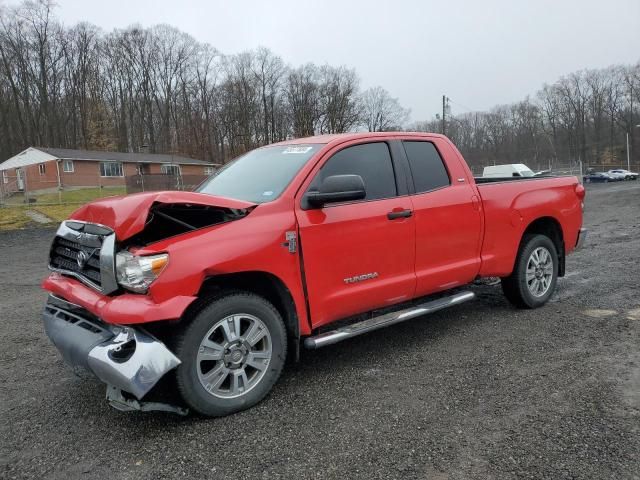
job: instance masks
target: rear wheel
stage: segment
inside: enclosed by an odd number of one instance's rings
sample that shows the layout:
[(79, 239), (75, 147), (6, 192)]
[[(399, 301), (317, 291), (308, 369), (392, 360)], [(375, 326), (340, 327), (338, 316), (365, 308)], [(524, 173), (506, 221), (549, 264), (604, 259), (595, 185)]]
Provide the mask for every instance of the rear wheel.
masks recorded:
[(510, 276), (502, 279), (502, 286), (504, 294), (511, 303), (521, 308), (536, 308), (545, 304), (554, 292), (557, 283), (558, 267), (558, 255), (555, 245), (550, 238), (544, 235), (536, 234), (532, 235), (526, 235), (523, 239), (516, 261), (514, 270)]
[(287, 342), (286, 330), (281, 317), (275, 307), (263, 298), (249, 293), (234, 293), (213, 300), (191, 319), (177, 340), (176, 353), (183, 363), (176, 370), (178, 388), (184, 400), (194, 410), (206, 416), (222, 416), (251, 407), (264, 398), (280, 376), (286, 356)]

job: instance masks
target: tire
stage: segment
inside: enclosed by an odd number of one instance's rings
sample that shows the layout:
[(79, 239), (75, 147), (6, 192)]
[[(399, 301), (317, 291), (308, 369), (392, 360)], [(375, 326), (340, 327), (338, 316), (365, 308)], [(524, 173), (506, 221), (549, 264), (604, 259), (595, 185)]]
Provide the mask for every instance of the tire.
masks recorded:
[(586, 178), (585, 181), (587, 183), (591, 183), (591, 179), (590, 178)]
[[(550, 238), (544, 235), (536, 234), (524, 236), (516, 259), (514, 270), (511, 275), (502, 279), (502, 289), (507, 299), (516, 307), (530, 309), (537, 308), (545, 304), (555, 291), (557, 282), (559, 261), (556, 247)], [(539, 261), (536, 268), (536, 257)]]
[(214, 298), (197, 311), (191, 319), (185, 319), (186, 323), (175, 342), (175, 352), (182, 362), (176, 369), (176, 379), (179, 392), (187, 405), (196, 412), (206, 416), (218, 417), (244, 410), (260, 402), (269, 392), (279, 378), (285, 362), (287, 350), (287, 334), (282, 318), (274, 306), (262, 297), (251, 293), (235, 292)]

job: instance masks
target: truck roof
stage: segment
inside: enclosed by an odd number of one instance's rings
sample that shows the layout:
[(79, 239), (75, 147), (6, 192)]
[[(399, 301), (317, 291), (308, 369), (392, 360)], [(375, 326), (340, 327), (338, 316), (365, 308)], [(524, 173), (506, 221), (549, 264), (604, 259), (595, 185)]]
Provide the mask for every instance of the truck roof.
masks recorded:
[(335, 134), (328, 134), (305, 137), (287, 140), (272, 145), (316, 144), (329, 144), (342, 143), (346, 141), (376, 137), (405, 136), (409, 135), (414, 136), (419, 136), (429, 138), (444, 137), (443, 135), (435, 133), (395, 131), (396, 132), (359, 132)]

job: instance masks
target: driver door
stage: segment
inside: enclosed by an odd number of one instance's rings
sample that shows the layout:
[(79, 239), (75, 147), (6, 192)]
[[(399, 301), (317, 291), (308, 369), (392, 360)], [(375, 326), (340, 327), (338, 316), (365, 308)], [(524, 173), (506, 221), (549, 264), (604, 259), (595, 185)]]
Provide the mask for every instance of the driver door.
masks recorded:
[[(399, 196), (398, 191), (404, 193), (395, 172), (399, 171), (392, 160), (389, 144), (377, 141), (336, 147), (320, 163), (321, 167), (311, 175), (312, 180), (306, 184), (296, 202), (296, 214), (299, 227), (300, 243), (313, 328), (356, 314), (408, 300), (413, 296), (416, 284), (415, 271), (415, 229), (411, 200), (407, 195)], [(303, 196), (307, 191), (315, 189), (328, 175), (359, 174), (364, 181), (366, 196), (363, 200), (325, 205), (321, 208), (312, 208), (304, 203)]]

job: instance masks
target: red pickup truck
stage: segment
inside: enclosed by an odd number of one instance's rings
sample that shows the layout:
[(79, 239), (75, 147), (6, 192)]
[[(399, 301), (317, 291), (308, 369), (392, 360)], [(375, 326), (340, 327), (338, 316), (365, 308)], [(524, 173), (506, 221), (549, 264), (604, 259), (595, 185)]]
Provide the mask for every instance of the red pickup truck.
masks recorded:
[[(167, 410), (185, 414), (185, 406), (207, 416), (221, 416), (247, 408), (262, 400), (276, 382), (288, 356), (298, 359), (300, 345), (313, 349), (470, 300), (474, 293), (460, 288), (482, 277), (500, 277), (506, 298), (518, 307), (535, 308), (547, 303), (565, 269), (565, 256), (583, 242), (582, 215), (585, 190), (575, 177), (504, 178), (476, 179), (452, 142), (440, 134), (402, 133), (359, 133), (302, 138), (266, 146), (246, 153), (205, 181), (195, 192), (155, 192), (103, 199), (83, 206), (59, 227), (50, 251), (49, 274), (42, 285), (50, 294), (43, 314), (46, 331), (68, 364), (91, 372), (106, 384), (109, 403), (120, 410)], [(183, 406), (150, 401), (160, 379), (178, 388)]]

